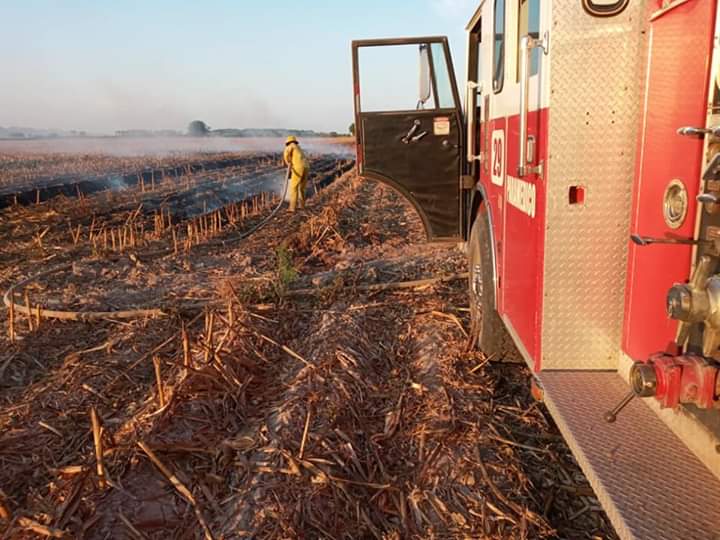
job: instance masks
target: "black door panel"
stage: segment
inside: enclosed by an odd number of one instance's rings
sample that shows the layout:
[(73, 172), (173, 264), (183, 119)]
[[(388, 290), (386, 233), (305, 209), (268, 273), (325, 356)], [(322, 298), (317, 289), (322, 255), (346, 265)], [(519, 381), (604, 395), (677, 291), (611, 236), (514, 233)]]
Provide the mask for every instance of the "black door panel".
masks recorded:
[[(386, 183), (404, 195), (419, 213), (429, 239), (459, 240), (462, 236), (463, 201), (460, 184), (463, 150), (463, 125), (453, 67), (446, 37), (356, 41), (352, 43), (359, 174), (363, 177)], [(419, 92), (413, 90), (412, 83), (421, 80)], [(407, 110), (408, 104), (417, 102), (418, 110)], [(421, 66), (418, 78), (418, 58)], [(360, 65), (360, 58), (368, 65)], [(399, 106), (405, 110), (392, 110)], [(427, 84), (430, 75), (430, 92)]]
[[(459, 217), (460, 213), (459, 182), (460, 132), (454, 112), (433, 111), (409, 113), (367, 113), (361, 115), (363, 138), (362, 174), (369, 178), (390, 183), (415, 205), (424, 222), (429, 239), (456, 238), (460, 235)], [(406, 138), (417, 120), (419, 124), (410, 138)], [(446, 135), (444, 127), (449, 123), (449, 131)]]

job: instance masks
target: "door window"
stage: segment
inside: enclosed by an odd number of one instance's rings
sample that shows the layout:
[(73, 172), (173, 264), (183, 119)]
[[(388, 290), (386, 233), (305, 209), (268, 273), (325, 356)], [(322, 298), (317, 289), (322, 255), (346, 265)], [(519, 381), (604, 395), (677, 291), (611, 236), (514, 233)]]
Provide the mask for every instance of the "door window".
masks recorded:
[[(519, 78), (520, 55), (526, 53), (520, 49), (520, 41), (522, 37), (529, 35), (533, 38), (538, 39), (540, 34), (540, 0), (519, 0), (518, 35), (518, 44), (517, 49), (518, 53), (517, 70), (516, 80), (519, 82)], [(540, 48), (534, 48), (530, 54), (530, 67), (529, 76), (535, 75), (539, 72), (540, 56)]]
[(453, 92), (447, 61), (445, 55), (444, 48), (442, 43), (435, 43), (431, 44), (432, 62), (435, 74), (437, 91), (437, 101), (440, 109), (455, 108)]
[[(364, 112), (398, 111), (434, 108), (434, 93), (429, 79), (431, 70), (423, 60), (423, 55), (427, 58), (427, 44), (404, 44), (396, 45), (359, 47), (358, 58), (361, 85), (360, 99), (361, 97), (360, 109)], [(419, 50), (424, 46), (424, 53)]]
[(504, 77), (505, 49), (505, 0), (495, 0), (494, 9), (494, 34), (493, 57), (493, 89), (495, 93), (499, 93), (503, 89)]

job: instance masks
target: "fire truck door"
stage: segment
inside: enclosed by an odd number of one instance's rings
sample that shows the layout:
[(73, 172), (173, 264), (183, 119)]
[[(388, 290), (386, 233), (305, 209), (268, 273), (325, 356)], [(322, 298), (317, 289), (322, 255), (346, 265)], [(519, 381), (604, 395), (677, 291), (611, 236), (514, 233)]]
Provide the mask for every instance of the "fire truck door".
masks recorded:
[(503, 245), (499, 310), (507, 325), (522, 344), (526, 358), (537, 358), (539, 343), (539, 330), (536, 316), (541, 310), (542, 254), (544, 235), (544, 202), (545, 186), (543, 181), (547, 142), (547, 108), (541, 101), (546, 98), (541, 86), (547, 79), (548, 40), (544, 32), (549, 20), (540, 0), (498, 1), (494, 4), (493, 30), (494, 38), (492, 116), (499, 117), (492, 129), (490, 153), (491, 182), (503, 187), (504, 201), (503, 224)]
[(462, 217), (461, 178), (462, 120), (453, 67), (447, 40), (443, 37), (356, 41), (352, 42), (358, 170), (362, 177), (390, 185), (407, 198), (419, 213), (429, 239), (457, 240), (461, 238)]
[[(709, 68), (715, 23), (715, 0), (695, 0), (690, 2), (676, 3), (651, 15), (646, 97), (643, 115), (639, 164), (634, 185), (631, 233), (651, 237), (694, 237), (696, 201), (701, 174), (703, 147), (703, 135), (681, 136), (677, 129), (684, 127), (706, 127)], [(643, 360), (654, 352), (665, 349), (674, 341), (677, 322), (668, 318), (666, 311), (667, 290), (675, 283), (685, 282), (689, 278), (691, 262), (691, 246), (664, 244), (641, 246), (630, 243), (623, 349), (632, 359)]]

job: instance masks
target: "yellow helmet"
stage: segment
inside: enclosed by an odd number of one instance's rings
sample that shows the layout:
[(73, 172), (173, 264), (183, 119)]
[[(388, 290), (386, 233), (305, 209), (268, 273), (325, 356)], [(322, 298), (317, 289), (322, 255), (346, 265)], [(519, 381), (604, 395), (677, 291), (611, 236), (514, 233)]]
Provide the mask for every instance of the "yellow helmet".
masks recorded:
[(293, 143), (298, 143), (298, 141), (296, 137), (294, 136), (288, 136), (286, 140), (286, 145)]

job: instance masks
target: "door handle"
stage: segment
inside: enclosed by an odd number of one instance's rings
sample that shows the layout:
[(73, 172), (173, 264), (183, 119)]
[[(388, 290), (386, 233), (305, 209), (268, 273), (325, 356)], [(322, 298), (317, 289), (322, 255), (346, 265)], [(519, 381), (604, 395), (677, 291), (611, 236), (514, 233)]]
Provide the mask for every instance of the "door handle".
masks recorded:
[(413, 138), (416, 132), (419, 128), (421, 124), (420, 120), (415, 119), (417, 120), (414, 120), (413, 124), (407, 133), (401, 140), (404, 144), (409, 144)]
[(637, 234), (631, 234), (630, 237), (631, 241), (637, 245), (642, 246), (648, 246), (652, 244), (662, 244), (685, 245), (704, 245), (708, 241), (702, 240), (697, 240), (690, 238), (664, 237), (654, 237), (644, 236)]
[(702, 128), (690, 126), (685, 126), (687, 127), (682, 127), (677, 130), (677, 134), (684, 136), (701, 137), (707, 134), (711, 134), (716, 137), (720, 138), (720, 126), (715, 126), (708, 128)]
[(422, 132), (414, 136), (410, 139), (410, 142), (416, 142), (420, 140), (426, 136), (427, 135), (427, 131), (422, 131)]
[(705, 204), (716, 204), (720, 203), (720, 196), (715, 193), (706, 192), (698, 195), (696, 199), (699, 202)]
[(466, 99), (465, 103), (466, 123), (467, 128), (466, 135), (466, 141), (467, 153), (466, 158), (469, 163), (482, 158), (476, 154), (476, 121), (475, 117), (477, 105), (477, 98), (482, 91), (482, 84), (468, 80), (466, 88)]
[(517, 171), (518, 177), (523, 177), (530, 173), (542, 175), (542, 164), (533, 167), (529, 165), (528, 156), (528, 126), (530, 59), (532, 51), (537, 48), (542, 48), (546, 56), (549, 51), (549, 33), (545, 32), (543, 39), (535, 39), (529, 35), (523, 36), (520, 42), (520, 64), (519, 68), (520, 90), (519, 151), (518, 153), (519, 157)]

